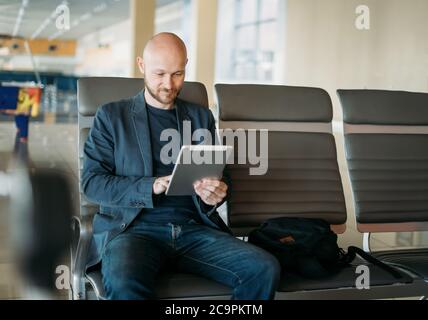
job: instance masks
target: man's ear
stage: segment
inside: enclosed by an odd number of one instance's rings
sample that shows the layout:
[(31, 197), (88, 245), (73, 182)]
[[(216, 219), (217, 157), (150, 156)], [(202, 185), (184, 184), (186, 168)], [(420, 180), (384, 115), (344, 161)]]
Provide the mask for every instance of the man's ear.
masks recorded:
[(141, 57), (137, 57), (137, 64), (141, 73), (142, 73), (143, 77), (144, 77), (145, 72), (144, 67), (144, 62), (142, 58)]

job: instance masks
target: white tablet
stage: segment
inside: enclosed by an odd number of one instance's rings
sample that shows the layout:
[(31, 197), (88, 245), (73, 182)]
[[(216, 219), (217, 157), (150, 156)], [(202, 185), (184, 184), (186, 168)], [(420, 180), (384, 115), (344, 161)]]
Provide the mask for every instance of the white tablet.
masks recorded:
[(233, 153), (233, 147), (229, 146), (199, 145), (192, 145), (188, 146), (183, 146), (180, 151), (174, 168), (170, 182), (166, 191), (166, 195), (180, 196), (185, 195), (191, 195), (195, 194), (193, 183), (203, 178), (214, 178), (221, 179), (223, 175), (223, 170), (231, 158)]

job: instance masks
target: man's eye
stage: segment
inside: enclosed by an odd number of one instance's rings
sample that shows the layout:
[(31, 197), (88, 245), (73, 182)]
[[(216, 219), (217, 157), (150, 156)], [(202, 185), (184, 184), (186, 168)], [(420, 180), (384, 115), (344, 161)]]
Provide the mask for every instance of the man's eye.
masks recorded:
[(178, 72), (178, 73), (173, 74), (176, 76), (181, 76), (184, 74), (182, 72)]

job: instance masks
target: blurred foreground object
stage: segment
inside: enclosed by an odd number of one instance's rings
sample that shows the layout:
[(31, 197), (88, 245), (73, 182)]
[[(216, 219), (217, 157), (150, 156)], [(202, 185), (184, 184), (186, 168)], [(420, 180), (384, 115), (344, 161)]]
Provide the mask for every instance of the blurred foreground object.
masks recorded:
[(11, 187), (10, 184), (10, 178), (8, 174), (4, 172), (0, 171), (0, 196), (8, 196), (10, 192)]
[(24, 296), (29, 299), (56, 299), (58, 293), (55, 283), (57, 267), (61, 265), (65, 254), (70, 245), (71, 233), (70, 224), (73, 211), (71, 197), (71, 187), (67, 178), (62, 172), (57, 170), (36, 168), (29, 170), (24, 165), (18, 165), (10, 175), (11, 186), (10, 190), (11, 204), (11, 235), (15, 259), (19, 271), (23, 278)]

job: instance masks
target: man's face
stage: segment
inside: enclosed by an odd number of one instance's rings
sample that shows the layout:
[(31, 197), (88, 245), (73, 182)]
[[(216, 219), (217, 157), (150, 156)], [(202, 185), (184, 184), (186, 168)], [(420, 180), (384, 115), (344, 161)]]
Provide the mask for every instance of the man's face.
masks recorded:
[(185, 56), (176, 52), (170, 52), (167, 50), (158, 50), (160, 51), (149, 55), (144, 60), (139, 60), (139, 66), (144, 75), (145, 87), (149, 94), (157, 101), (163, 105), (169, 105), (174, 102), (183, 85), (185, 76), (185, 67), (187, 60)]

